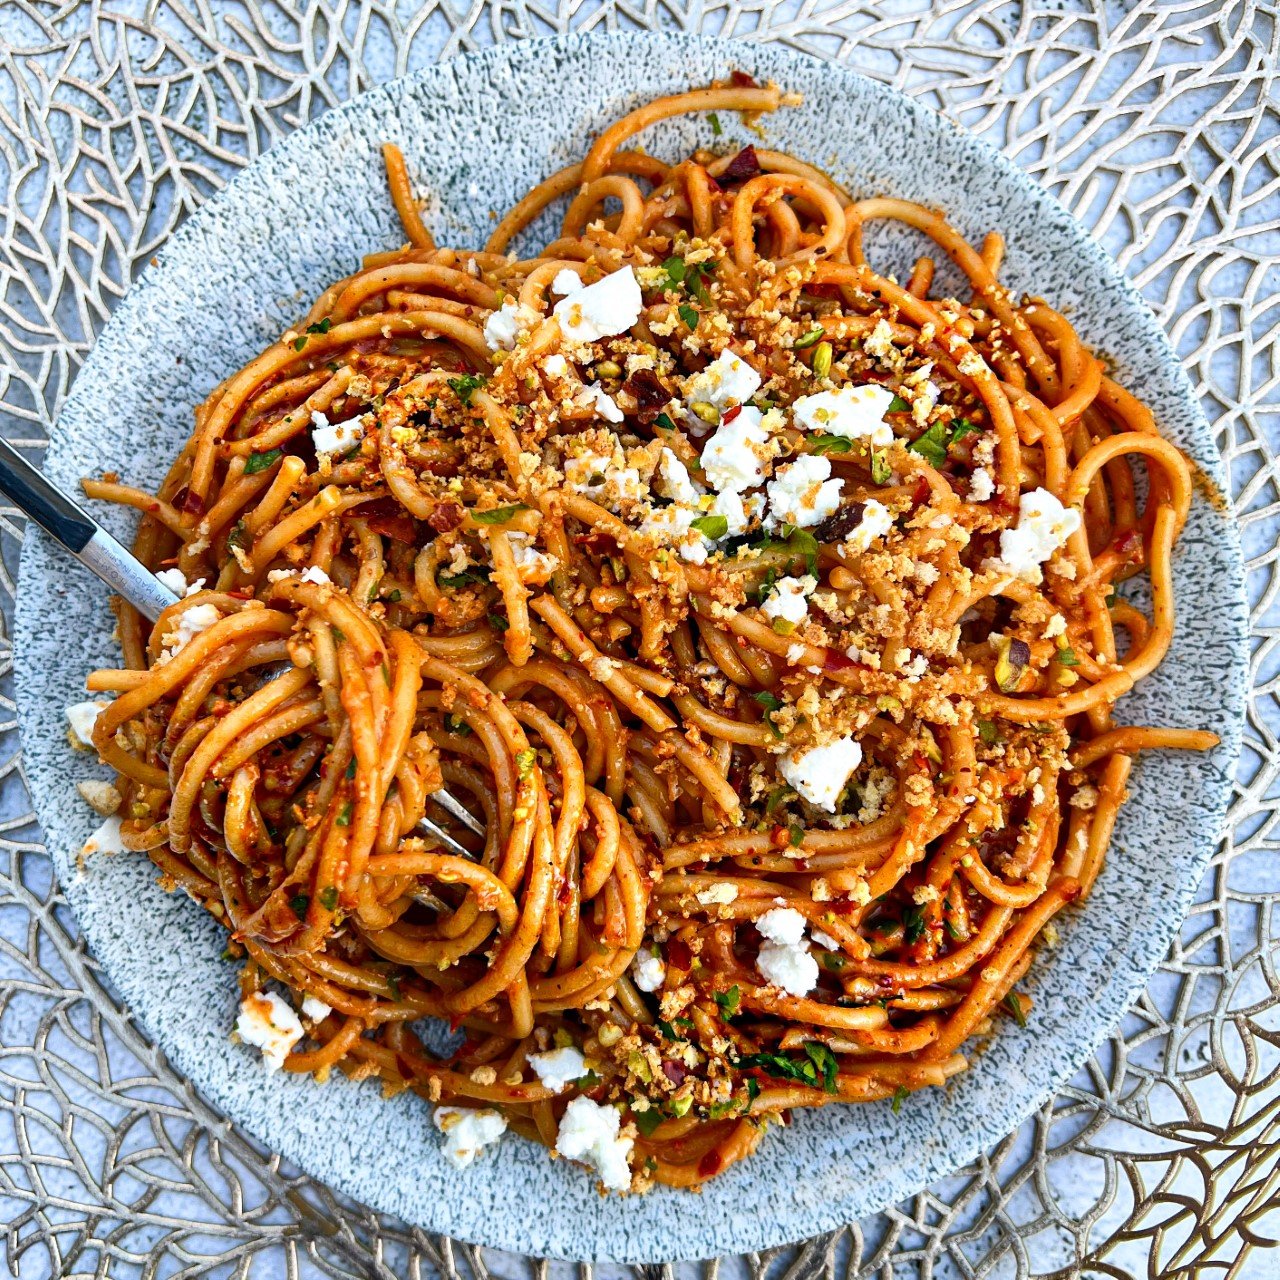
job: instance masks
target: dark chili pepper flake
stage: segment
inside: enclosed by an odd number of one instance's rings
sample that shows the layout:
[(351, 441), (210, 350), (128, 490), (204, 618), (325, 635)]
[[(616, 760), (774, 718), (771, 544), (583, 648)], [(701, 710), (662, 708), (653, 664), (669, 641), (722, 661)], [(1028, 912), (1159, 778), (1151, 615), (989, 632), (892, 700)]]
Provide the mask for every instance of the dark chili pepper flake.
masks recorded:
[(862, 521), (865, 511), (865, 503), (854, 502), (844, 505), (820, 523), (813, 531), (814, 535), (820, 543), (832, 544), (840, 542), (847, 538)]
[(721, 425), (726, 425), (730, 423), (740, 415), (742, 409), (742, 405), (734, 405), (724, 411), (722, 416)]
[(721, 184), (743, 183), (759, 175), (761, 170), (758, 158), (754, 146), (749, 144), (735, 155), (720, 175)]
[(716, 1150), (712, 1149), (705, 1154), (699, 1162), (698, 1167), (699, 1175), (706, 1178), (713, 1177), (721, 1169), (723, 1158)]
[(664, 1059), (662, 1065), (664, 1075), (673, 1086), (678, 1087), (682, 1084), (687, 1074), (685, 1067), (680, 1063), (674, 1060)]
[(635, 397), (641, 419), (646, 420), (662, 409), (671, 399), (671, 392), (652, 370), (642, 369), (630, 375), (623, 385), (623, 389)]
[(439, 533), (450, 532), (455, 529), (462, 523), (465, 516), (465, 511), (462, 505), (455, 501), (447, 500), (438, 504), (427, 518), (426, 523), (435, 531)]
[(730, 81), (733, 86), (738, 87), (749, 87), (756, 88), (760, 87), (758, 83), (750, 74), (740, 70), (733, 70), (730, 74)]

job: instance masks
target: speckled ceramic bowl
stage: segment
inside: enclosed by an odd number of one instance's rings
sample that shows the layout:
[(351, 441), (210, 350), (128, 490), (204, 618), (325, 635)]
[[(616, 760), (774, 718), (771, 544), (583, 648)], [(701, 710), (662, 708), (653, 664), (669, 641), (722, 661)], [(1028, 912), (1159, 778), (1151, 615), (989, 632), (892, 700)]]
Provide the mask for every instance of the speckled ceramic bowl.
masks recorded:
[[(1238, 534), (1226, 515), (1198, 501), (1177, 554), (1178, 635), (1168, 661), (1123, 704), (1126, 720), (1212, 727), (1224, 740), (1210, 755), (1165, 753), (1139, 760), (1108, 864), (1087, 907), (1066, 913), (1057, 947), (1040, 955), (1026, 980), (1035, 1010), (1025, 1031), (1008, 1025), (947, 1090), (915, 1094), (900, 1106), (829, 1107), (768, 1135), (756, 1156), (711, 1184), (697, 1200), (662, 1190), (640, 1199), (601, 1198), (584, 1172), (512, 1136), (462, 1173), (444, 1163), (424, 1104), (410, 1095), (383, 1102), (377, 1087), (266, 1075), (257, 1053), (231, 1044), (235, 985), (217, 928), (183, 894), (164, 894), (144, 857), (102, 858), (80, 873), (74, 857), (95, 822), (71, 786), (93, 768), (68, 748), (61, 708), (80, 698), (85, 671), (115, 661), (104, 590), (40, 536), (29, 537), (23, 554), (17, 616), (18, 690), (30, 786), (63, 883), (88, 940), (126, 1003), (202, 1094), (274, 1149), (371, 1206), (464, 1239), (537, 1255), (647, 1262), (758, 1249), (814, 1234), (899, 1200), (953, 1170), (1010, 1131), (1083, 1063), (1157, 968), (1217, 841), (1239, 744), (1245, 685), (1246, 615)], [(601, 126), (646, 99), (743, 69), (804, 93), (805, 105), (764, 121), (770, 144), (825, 167), (857, 192), (898, 194), (943, 207), (972, 239), (998, 227), (1010, 241), (1004, 279), (1066, 308), (1088, 341), (1115, 361), (1121, 379), (1147, 399), (1163, 428), (1219, 487), (1223, 468), (1182, 371), (1146, 306), (1076, 223), (1013, 164), (911, 100), (855, 74), (774, 46), (622, 34), (520, 44), (436, 66), (362, 96), (288, 137), (189, 219), (121, 305), (77, 379), (54, 435), (46, 469), (69, 489), (81, 475), (111, 468), (148, 487), (157, 483), (191, 425), (191, 406), (291, 323), (321, 286), (350, 271), (361, 253), (402, 240), (382, 178), (379, 142), (399, 142), (419, 188), (433, 192), (429, 220), (441, 242), (479, 245), (492, 218), (538, 180), (580, 154)], [(705, 116), (663, 124), (642, 141), (670, 157), (714, 141)], [(880, 241), (873, 256), (910, 263), (913, 245)], [(727, 113), (723, 147), (751, 139)], [(127, 512), (100, 513), (119, 536), (133, 528)]]

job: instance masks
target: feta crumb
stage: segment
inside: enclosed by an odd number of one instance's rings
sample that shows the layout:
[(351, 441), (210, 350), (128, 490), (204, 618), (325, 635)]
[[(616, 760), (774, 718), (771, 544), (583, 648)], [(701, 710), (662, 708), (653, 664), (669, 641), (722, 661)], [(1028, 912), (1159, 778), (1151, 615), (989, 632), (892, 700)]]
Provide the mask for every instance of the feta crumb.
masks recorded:
[(79, 749), (87, 750), (92, 748), (92, 733), (99, 714), (111, 704), (108, 700), (90, 700), (68, 706), (65, 711), (72, 738), (72, 745)]
[(515, 298), (507, 298), (499, 309), (491, 313), (484, 325), (484, 338), (490, 350), (510, 350), (514, 348), (520, 334), (538, 321), (538, 315), (529, 308), (522, 305)]
[(640, 536), (650, 538), (664, 546), (674, 546), (684, 561), (700, 564), (707, 559), (707, 539), (697, 530), (691, 529), (692, 521), (702, 513), (680, 503), (664, 507), (652, 509), (646, 513), (636, 531)]
[(769, 437), (760, 411), (749, 406), (743, 408), (729, 423), (720, 425), (704, 446), (701, 457), (701, 464), (708, 483), (717, 490), (738, 492), (758, 486), (764, 481)]
[(701, 495), (700, 491), (694, 484), (685, 465), (670, 448), (664, 446), (661, 451), (654, 488), (659, 495), (675, 501), (689, 505), (696, 505)]
[(697, 901), (704, 906), (717, 905), (729, 905), (739, 897), (739, 887), (730, 883), (718, 883), (701, 890), (695, 894)]
[(812, 933), (812, 941), (827, 950), (832, 951), (838, 951), (841, 949), (838, 941), (830, 935), (822, 931), (814, 929)]
[(852, 553), (861, 553), (867, 551), (873, 541), (888, 534), (893, 527), (893, 516), (885, 505), (875, 499), (868, 499), (865, 503), (861, 520), (847, 536), (844, 543), (845, 549)]
[(803, 661), (807, 650), (805, 645), (800, 643), (796, 643), (789, 646), (785, 655), (785, 660), (788, 664), (793, 666), (800, 665)]
[(312, 442), (317, 454), (331, 454), (344, 453), (352, 448), (364, 437), (364, 417), (359, 417), (340, 423), (331, 423), (325, 414), (317, 409), (311, 412), (312, 430)]
[(800, 578), (790, 577), (781, 579), (774, 585), (762, 606), (762, 612), (771, 619), (780, 619), (797, 625), (807, 617), (809, 608), (807, 597), (817, 589), (818, 581), (814, 576), (807, 574)]
[(876, 382), (858, 386), (843, 386), (834, 391), (826, 391), (798, 398), (792, 405), (793, 418), (803, 428), (849, 439), (865, 439), (873, 446), (887, 446), (895, 440), (892, 427), (884, 421), (884, 415), (895, 397), (892, 391)]
[(612, 423), (621, 423), (624, 419), (624, 414), (614, 400), (598, 384), (588, 383), (583, 385), (575, 398), (575, 403), (590, 408), (604, 421)]
[(202, 578), (189, 584), (181, 570), (175, 567), (156, 572), (155, 576), (167, 589), (180, 598), (196, 594), (205, 587), (206, 579)]
[(573, 491), (584, 495), (618, 513), (625, 504), (637, 502), (648, 493), (648, 487), (636, 468), (615, 464), (613, 455), (593, 452), (586, 452), (565, 458), (563, 469), (567, 486)]
[(632, 979), (638, 989), (650, 993), (658, 991), (662, 986), (665, 979), (665, 963), (660, 957), (647, 950), (640, 950), (632, 962)]
[(318, 585), (331, 584), (331, 579), (325, 571), (316, 566), (309, 566), (302, 571), (300, 576), (302, 581)]
[(1037, 583), (1042, 579), (1041, 566), (1080, 528), (1081, 514), (1073, 508), (1065, 508), (1053, 494), (1041, 488), (1020, 495), (1018, 526), (1001, 532), (999, 562), (1005, 570), (1028, 582)]
[(629, 1137), (619, 1137), (620, 1115), (616, 1108), (599, 1104), (586, 1097), (577, 1097), (570, 1102), (560, 1122), (555, 1149), (561, 1156), (586, 1163), (595, 1169), (606, 1189), (621, 1191), (629, 1189), (632, 1176), (627, 1162), (635, 1141)]
[(543, 1085), (558, 1094), (573, 1082), (587, 1074), (586, 1059), (576, 1047), (567, 1046), (562, 1048), (530, 1055), (527, 1060)]
[(810, 955), (808, 942), (804, 937), (806, 922), (804, 915), (791, 908), (781, 907), (772, 909), (755, 920), (756, 928), (766, 940), (757, 956), (756, 967), (767, 981), (794, 996), (805, 997), (816, 986), (819, 972), (818, 962)]
[(243, 1042), (260, 1048), (269, 1074), (279, 1070), (295, 1044), (302, 1039), (304, 1032), (296, 1013), (280, 996), (273, 992), (251, 994), (242, 1000), (235, 1030)]
[(1046, 626), (1043, 632), (1043, 638), (1048, 639), (1053, 639), (1064, 634), (1066, 630), (1066, 624), (1065, 617), (1060, 614), (1054, 614)]
[(583, 283), (578, 273), (570, 268), (562, 268), (553, 279), (550, 288), (552, 293), (565, 297), (583, 290)]
[(176, 626), (168, 632), (163, 641), (163, 647), (159, 662), (163, 663), (170, 660), (198, 635), (218, 622), (221, 616), (216, 606), (212, 604), (204, 604), (185, 608), (177, 620)]
[(556, 353), (546, 357), (542, 364), (542, 371), (553, 378), (563, 378), (569, 375), (569, 364), (563, 355)]
[(686, 404), (708, 403), (721, 413), (733, 405), (744, 405), (761, 386), (761, 378), (753, 367), (731, 351), (726, 349), (702, 370), (685, 379), (682, 390)]
[(793, 751), (781, 757), (778, 768), (783, 778), (808, 802), (831, 813), (836, 811), (838, 798), (849, 777), (860, 765), (863, 753), (860, 744), (850, 736), (846, 736), (825, 745), (798, 752)]
[[(591, 285), (580, 287), (554, 305), (553, 312), (560, 322), (562, 333), (569, 342), (588, 343), (627, 332), (637, 323), (643, 305), (639, 286), (631, 266), (626, 266)], [(556, 278), (558, 282), (566, 272), (561, 272)]]
[(715, 496), (707, 514), (723, 516), (727, 522), (726, 536), (736, 536), (746, 532), (752, 517), (761, 505), (759, 497), (753, 495), (744, 500), (740, 494), (732, 491), (725, 491)]
[(457, 1168), (464, 1168), (472, 1163), (483, 1148), (499, 1140), (507, 1127), (506, 1118), (494, 1109), (477, 1109), (438, 1105), (433, 1112), (433, 1122), (444, 1137), (444, 1155)]
[(303, 1016), (313, 1022), (321, 1022), (332, 1013), (332, 1006), (314, 996), (308, 995), (303, 998), (301, 1010)]
[(970, 479), (969, 500), (973, 502), (986, 502), (994, 495), (995, 489), (993, 480), (989, 471), (983, 467), (978, 467), (973, 472)]
[(766, 528), (773, 530), (783, 523), (789, 523), (798, 527), (808, 527), (818, 524), (839, 508), (842, 480), (831, 478), (831, 463), (826, 456), (802, 455), (792, 463), (779, 469), (775, 478), (767, 486), (769, 510), (765, 520)]
[(531, 536), (515, 531), (507, 535), (518, 578), (525, 585), (544, 585), (560, 565), (557, 556), (538, 551), (532, 544)]
[(94, 831), (81, 849), (81, 858), (87, 858), (96, 854), (105, 854), (110, 855), (126, 852), (122, 840), (121, 820), (117, 815), (108, 818)]

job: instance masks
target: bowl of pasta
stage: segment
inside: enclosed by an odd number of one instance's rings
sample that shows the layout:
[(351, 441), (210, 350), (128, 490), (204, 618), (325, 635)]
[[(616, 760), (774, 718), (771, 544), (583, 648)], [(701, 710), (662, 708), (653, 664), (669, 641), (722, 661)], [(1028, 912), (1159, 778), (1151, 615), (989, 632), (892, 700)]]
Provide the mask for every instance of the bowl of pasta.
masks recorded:
[(471, 1241), (543, 1256), (649, 1262), (759, 1249), (826, 1230), (920, 1190), (1004, 1135), (1078, 1071), (1160, 964), (1218, 839), (1240, 741), (1247, 635), (1239, 536), (1220, 500), (1223, 466), (1177, 359), (1139, 296), (1082, 228), (1012, 163), (910, 99), (856, 74), (782, 49), (696, 38), (620, 35), (517, 44), (424, 70), (344, 104), (276, 145), (186, 222), (118, 308), (68, 396), (46, 462), (175, 594), (154, 624), (97, 588), (40, 536), (24, 546), (16, 630), (21, 718), (33, 795), (65, 889), (89, 944), (142, 1024), (203, 1095), (270, 1147), (375, 1208)]

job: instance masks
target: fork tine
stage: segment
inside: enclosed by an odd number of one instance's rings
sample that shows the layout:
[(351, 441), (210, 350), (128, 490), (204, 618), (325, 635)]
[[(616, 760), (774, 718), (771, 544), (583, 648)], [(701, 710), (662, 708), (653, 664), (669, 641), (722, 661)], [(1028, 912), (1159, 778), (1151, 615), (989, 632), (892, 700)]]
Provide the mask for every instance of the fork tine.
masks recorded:
[(475, 855), (450, 835), (442, 828), (424, 816), (417, 824), (419, 830), (439, 840), (450, 852), (473, 861)]
[(472, 815), (468, 809), (447, 790), (442, 789), (432, 793), (431, 798), (476, 834), (483, 837), (487, 834), (485, 825)]

